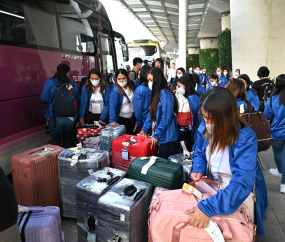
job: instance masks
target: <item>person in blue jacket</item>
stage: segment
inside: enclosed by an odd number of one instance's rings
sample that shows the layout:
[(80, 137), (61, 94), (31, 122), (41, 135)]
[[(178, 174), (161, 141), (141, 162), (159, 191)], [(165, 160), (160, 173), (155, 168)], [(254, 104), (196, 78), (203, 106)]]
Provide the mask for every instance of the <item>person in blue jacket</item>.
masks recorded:
[(250, 102), (247, 99), (245, 86), (243, 81), (231, 78), (227, 85), (226, 86), (227, 89), (231, 91), (236, 98), (238, 107), (239, 106), (244, 105), (245, 110), (247, 110), (248, 104), (249, 103), (250, 103), (252, 110), (257, 111), (256, 108), (258, 109), (259, 108), (259, 100), (257, 100), (258, 102)]
[(199, 75), (200, 79), (200, 84), (201, 82), (202, 87), (206, 88), (206, 85), (209, 84), (209, 78), (207, 72), (206, 74), (206, 69), (203, 69), (202, 74), (201, 76), (201, 74)]
[(229, 215), (235, 212), (251, 193), (255, 187), (255, 192), (256, 200), (254, 210), (254, 222), (257, 226), (257, 235), (264, 236), (263, 220), (268, 206), (267, 192), (266, 185), (261, 168), (257, 160), (258, 150), (258, 141), (255, 133), (240, 116), (238, 112), (235, 98), (229, 90), (219, 87), (215, 87), (208, 91), (203, 97), (201, 101), (201, 108), (204, 119), (199, 128), (196, 142), (193, 148), (194, 153), (193, 160), (193, 170), (190, 177), (195, 181), (205, 176), (218, 181), (218, 176), (225, 174), (221, 178), (225, 187), (216, 194), (205, 200), (201, 200), (195, 208), (186, 211), (187, 215), (194, 213), (190, 221), (190, 225), (201, 228), (205, 228), (208, 224), (211, 218), (216, 215)]
[(243, 82), (245, 86), (247, 99), (254, 107), (254, 110), (257, 111), (259, 111), (259, 98), (257, 94), (254, 90), (250, 88), (251, 82), (249, 76), (245, 74), (239, 75), (238, 80), (244, 81)]
[(68, 78), (70, 71), (70, 67), (65, 64), (59, 64), (57, 67), (57, 72), (55, 73), (53, 78), (48, 79), (45, 83), (41, 96), (42, 103), (49, 104), (49, 106), (46, 112), (45, 117), (48, 121), (48, 125), (52, 138), (53, 145), (63, 146), (61, 147), (67, 148), (71, 147), (71, 135), (73, 127), (77, 117), (77, 114), (73, 117), (54, 117), (53, 111), (54, 99), (55, 91), (57, 87), (56, 84), (58, 85), (69, 84), (75, 89), (77, 97), (77, 106), (80, 102), (80, 96), (77, 84), (76, 84)]
[(273, 94), (267, 101), (265, 107), (264, 113), (267, 118), (271, 120), (271, 129), (273, 137), (272, 143), (272, 147), (274, 155), (274, 159), (277, 167), (276, 169), (270, 169), (269, 171), (271, 174), (281, 178), (280, 191), (281, 193), (285, 193), (285, 75), (283, 74), (276, 77), (276, 83), (275, 90)]
[(172, 85), (174, 89), (175, 90), (177, 86), (177, 80), (183, 76), (186, 75), (186, 72), (184, 68), (180, 67), (181, 68), (178, 68), (176, 72), (176, 76), (174, 80), (172, 81)]
[(153, 68), (148, 75), (148, 83), (149, 87), (152, 91), (150, 103), (150, 110), (149, 114), (140, 134), (142, 136), (146, 136), (149, 129), (152, 128), (152, 137), (150, 141), (152, 145), (151, 144), (151, 148), (155, 147), (158, 143), (158, 156), (165, 159), (169, 158), (170, 150), (174, 142), (178, 140), (180, 133), (178, 125), (177, 120), (174, 114), (178, 109), (178, 102), (174, 94), (168, 86), (166, 81), (162, 70), (158, 68)]
[(137, 86), (137, 82), (134, 80), (130, 81), (127, 71), (124, 69), (118, 69), (115, 74), (115, 84), (111, 91), (109, 103), (109, 115), (110, 117), (109, 122), (112, 127), (115, 127), (119, 125), (124, 125), (126, 128), (126, 134), (132, 134), (135, 127), (134, 103), (134, 96), (135, 90)]
[(141, 68), (141, 72), (140, 77), (141, 85), (138, 86), (135, 91), (134, 98), (134, 110), (136, 121), (134, 131), (136, 134), (139, 130), (144, 124), (147, 118), (149, 111), (149, 106), (151, 95), (151, 91), (148, 85), (147, 73), (152, 69), (149, 65), (146, 65)]
[(218, 85), (218, 76), (214, 74), (213, 73), (210, 77), (209, 82), (210, 83), (206, 85), (206, 89), (207, 91), (214, 87)]
[(109, 106), (109, 102), (111, 89), (109, 85), (104, 82), (103, 76), (99, 70), (95, 68), (90, 70), (86, 84), (83, 87), (81, 93), (81, 99), (79, 115), (80, 117), (80, 123), (82, 126), (86, 124), (94, 124), (94, 121), (98, 121), (99, 123), (104, 124), (108, 123)]
[(223, 87), (225, 87), (228, 82), (227, 78), (222, 74), (222, 68), (220, 67), (218, 67), (216, 71), (216, 75), (218, 76), (218, 86)]
[(207, 90), (203, 87), (202, 86), (200, 82), (200, 79), (198, 74), (192, 74), (192, 76), (193, 76), (196, 83), (195, 85), (195, 89), (198, 93), (202, 95), (206, 93)]

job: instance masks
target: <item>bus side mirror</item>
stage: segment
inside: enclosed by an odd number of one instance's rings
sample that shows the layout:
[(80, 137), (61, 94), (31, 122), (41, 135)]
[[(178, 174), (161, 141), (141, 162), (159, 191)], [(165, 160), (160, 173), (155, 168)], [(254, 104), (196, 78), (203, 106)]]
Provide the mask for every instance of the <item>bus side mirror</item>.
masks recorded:
[(124, 61), (125, 62), (129, 61), (129, 54), (127, 44), (123, 43), (121, 44), (122, 48), (122, 53)]

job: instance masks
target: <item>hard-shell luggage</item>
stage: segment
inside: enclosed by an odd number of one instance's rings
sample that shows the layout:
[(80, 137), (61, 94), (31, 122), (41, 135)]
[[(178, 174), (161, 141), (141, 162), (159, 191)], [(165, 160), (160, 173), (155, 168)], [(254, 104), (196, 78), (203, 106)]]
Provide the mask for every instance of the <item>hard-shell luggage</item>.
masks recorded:
[(97, 203), (99, 198), (103, 195), (122, 179), (128, 175), (123, 171), (107, 167), (103, 169), (93, 173), (88, 177), (84, 179), (77, 184), (76, 195), (77, 214), (78, 234), (78, 242), (88, 242), (87, 237), (92, 235), (98, 237), (98, 214), (97, 212), (98, 208)]
[(143, 157), (137, 158), (130, 164), (129, 169), (128, 177), (137, 180), (147, 182), (151, 184), (155, 187), (163, 187), (171, 190), (174, 189), (179, 189), (182, 187), (183, 179), (183, 169), (181, 164), (172, 162), (168, 160), (160, 158), (154, 156), (152, 157)]
[(68, 217), (75, 218), (77, 217), (76, 208), (76, 186), (78, 182), (91, 175), (89, 172), (94, 172), (103, 168), (109, 165), (108, 156), (108, 152), (100, 150), (85, 148), (79, 149), (74, 152), (74, 147), (70, 149), (66, 149), (61, 152), (58, 158), (59, 182), (60, 200), (62, 216)]
[(147, 242), (147, 229), (148, 207), (151, 200), (152, 189), (152, 185), (147, 183), (126, 178), (125, 178), (111, 188), (108, 192), (99, 198), (98, 203), (98, 213), (99, 217), (98, 221), (99, 227), (99, 242), (114, 241), (118, 241), (125, 242), (129, 241), (134, 242)]
[(20, 236), (22, 242), (64, 242), (64, 234), (61, 230), (61, 224), (60, 209), (54, 206), (42, 207), (38, 206), (36, 207), (21, 208), (18, 217), (18, 221)]
[(120, 125), (117, 127), (112, 127), (108, 125), (100, 132), (100, 146), (101, 150), (103, 150), (108, 151), (110, 156), (110, 162), (112, 167), (112, 144), (113, 140), (114, 140), (120, 136), (126, 134), (126, 130), (124, 125)]
[(186, 156), (182, 153), (174, 155), (168, 157), (168, 161), (169, 160), (173, 162), (181, 164), (183, 167), (183, 182), (185, 183), (189, 183), (190, 181), (190, 175), (193, 169), (193, 163), (191, 157), (184, 157)]
[(157, 147), (151, 149), (151, 143), (149, 143), (150, 139), (142, 136), (123, 135), (119, 137), (113, 141), (112, 149), (113, 163), (113, 167), (128, 172), (130, 163), (136, 158), (139, 157), (143, 156), (147, 157), (156, 155), (157, 153)]
[[(191, 192), (198, 193), (190, 187), (190, 189), (186, 189), (187, 192), (183, 192), (183, 189), (168, 191), (163, 192), (150, 206), (149, 213), (149, 226), (152, 239), (153, 242), (177, 242), (200, 241), (205, 241), (209, 242), (213, 241), (209, 233), (204, 229), (198, 229), (200, 228), (190, 226), (189, 222), (192, 217), (184, 212), (197, 206), (200, 200), (201, 199), (197, 197)], [(253, 223), (253, 219), (246, 205), (242, 204), (235, 213), (226, 216), (216, 215), (211, 218), (211, 221), (216, 223), (219, 227), (215, 230), (224, 238), (226, 242), (240, 242), (242, 237), (242, 242), (254, 242), (255, 230)], [(207, 180), (203, 181), (189, 183), (201, 193), (201, 198), (203, 200), (208, 198), (217, 193), (212, 187), (206, 183), (214, 184), (215, 186), (219, 186), (219, 184), (213, 181)]]
[(100, 149), (100, 133), (103, 128), (99, 123), (96, 125), (88, 125), (88, 124), (81, 127), (76, 128), (76, 144), (81, 143), (82, 147), (85, 148)]
[(22, 153), (12, 156), (11, 161), (11, 170), (13, 178), (13, 182), (18, 204), (25, 206), (59, 206), (58, 172), (58, 156), (63, 149), (62, 147), (51, 145), (46, 145), (42, 147), (30, 149)]

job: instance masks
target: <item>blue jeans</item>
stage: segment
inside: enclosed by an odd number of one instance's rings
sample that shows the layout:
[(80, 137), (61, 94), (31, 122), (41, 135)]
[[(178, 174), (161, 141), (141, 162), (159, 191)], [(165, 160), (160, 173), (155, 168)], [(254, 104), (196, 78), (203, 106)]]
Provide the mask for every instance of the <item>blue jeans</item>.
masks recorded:
[(272, 140), (272, 147), (274, 155), (274, 159), (278, 170), (281, 174), (282, 172), (282, 178), (281, 183), (284, 184), (285, 184), (285, 140)]
[[(75, 123), (68, 118), (66, 117), (56, 117), (56, 126), (54, 129), (54, 118), (50, 118), (48, 122), (48, 124), (50, 131), (52, 137), (53, 145), (61, 146), (64, 148), (70, 148), (71, 146), (71, 135), (74, 124)], [(62, 144), (63, 142), (63, 146)]]

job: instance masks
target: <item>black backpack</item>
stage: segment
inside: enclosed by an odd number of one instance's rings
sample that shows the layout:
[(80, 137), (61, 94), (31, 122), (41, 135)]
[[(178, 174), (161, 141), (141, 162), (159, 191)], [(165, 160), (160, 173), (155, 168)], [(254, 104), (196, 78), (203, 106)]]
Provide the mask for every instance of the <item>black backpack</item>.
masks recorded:
[(54, 99), (53, 109), (54, 119), (54, 128), (55, 126), (55, 118), (56, 116), (61, 117), (74, 117), (77, 113), (77, 96), (76, 91), (73, 86), (69, 83), (63, 83), (65, 84), (60, 83), (57, 79), (52, 79), (56, 86), (56, 88), (53, 99)]

